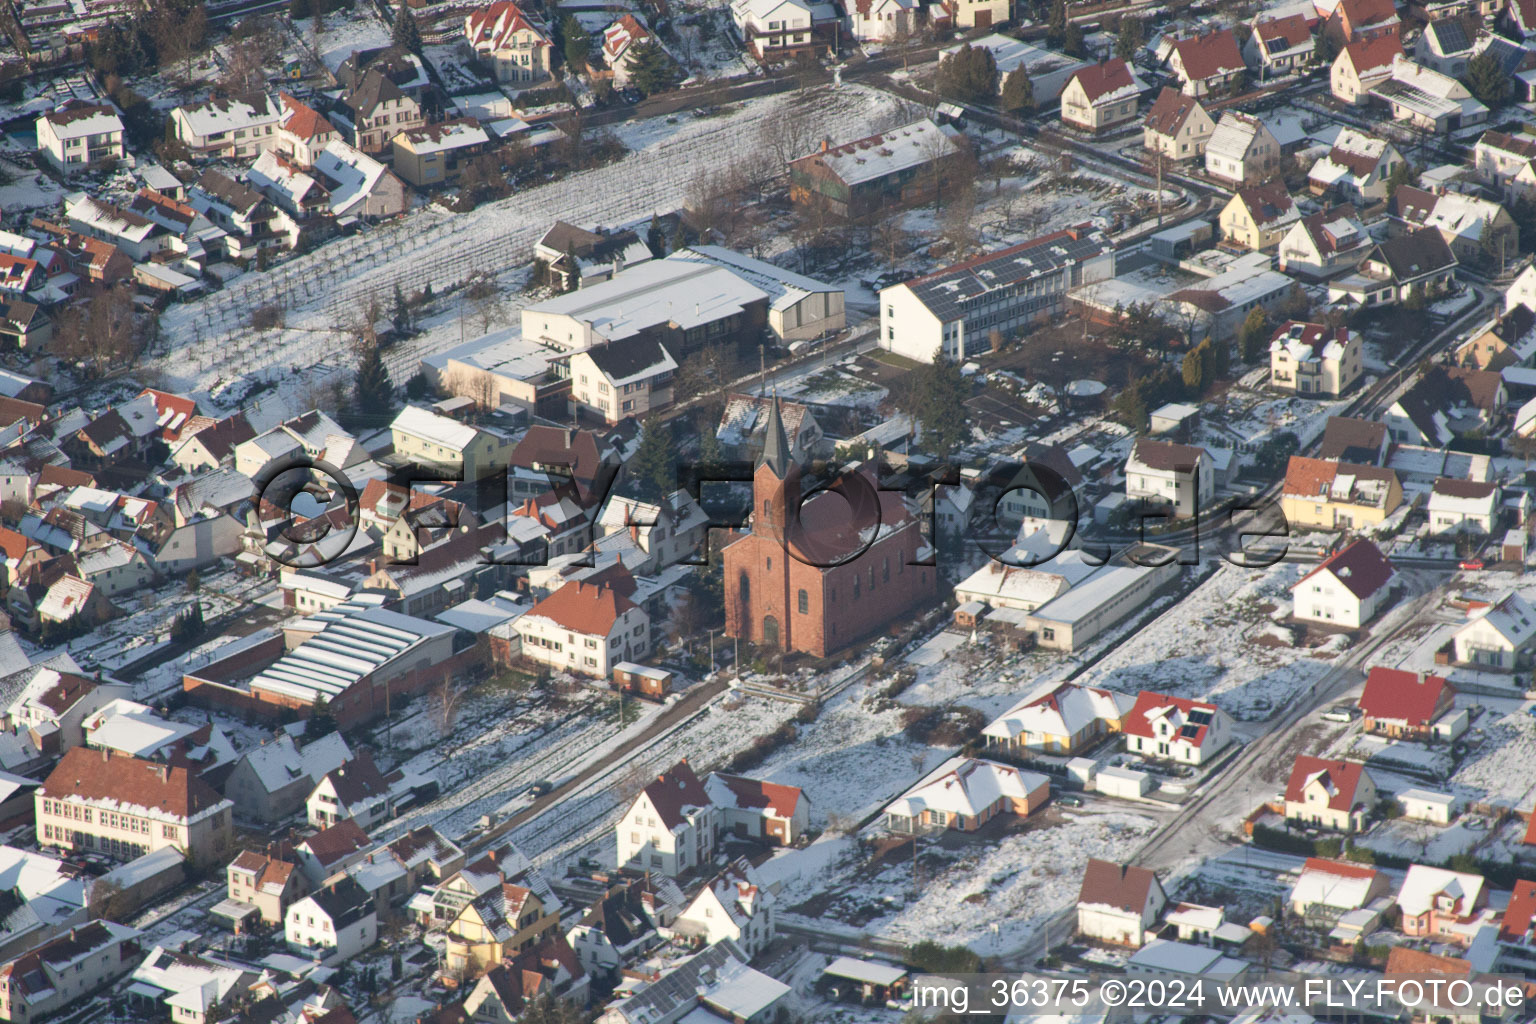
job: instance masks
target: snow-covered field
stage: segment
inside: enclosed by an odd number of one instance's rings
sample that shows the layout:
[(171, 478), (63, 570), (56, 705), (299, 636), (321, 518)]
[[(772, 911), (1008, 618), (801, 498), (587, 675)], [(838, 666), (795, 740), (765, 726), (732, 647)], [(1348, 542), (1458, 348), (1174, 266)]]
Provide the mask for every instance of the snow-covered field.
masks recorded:
[(1301, 567), (1282, 563), (1263, 569), (1244, 569), (1223, 562), (1210, 578), (1157, 619), (1125, 639), (1080, 680), (1132, 693), (1145, 689), (1212, 701), (1238, 719), (1265, 719), (1316, 682), (1330, 667), (1332, 654), (1298, 647), (1287, 641), (1288, 631), (1270, 620), (1273, 612), (1289, 601), (1288, 587), (1300, 576)]
[[(170, 350), (153, 365), (168, 386), (191, 391), (210, 386), (217, 378), (308, 366), (344, 355), (346, 340), (335, 328), (350, 321), (370, 294), (387, 304), (397, 282), (409, 293), (430, 284), (439, 292), (476, 272), (501, 273), (528, 263), (533, 244), (557, 218), (580, 224), (617, 224), (678, 208), (697, 174), (724, 166), (742, 154), (743, 142), (760, 136), (764, 122), (787, 104), (832, 137), (858, 137), (894, 115), (899, 101), (884, 93), (854, 85), (769, 97), (719, 116), (699, 119), (685, 115), (625, 130), (638, 149), (618, 162), (536, 187), (459, 216), (433, 206), (258, 273), (247, 273), (221, 292), (168, 311), (161, 323)], [(271, 303), (287, 307), (286, 328), (257, 334), (245, 327), (251, 309)], [(454, 343), (457, 332), (441, 331), (434, 340), (444, 349)], [(418, 345), (416, 356), (431, 354)]]

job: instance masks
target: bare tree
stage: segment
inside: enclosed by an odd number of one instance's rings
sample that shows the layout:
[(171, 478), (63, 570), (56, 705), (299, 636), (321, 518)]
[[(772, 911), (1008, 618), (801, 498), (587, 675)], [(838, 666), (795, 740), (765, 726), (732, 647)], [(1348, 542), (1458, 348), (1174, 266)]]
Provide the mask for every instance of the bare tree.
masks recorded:
[(462, 695), (460, 690), (451, 676), (445, 675), (434, 691), (434, 716), (437, 722), (440, 736), (445, 738), (451, 733), (457, 717)]
[(878, 250), (885, 259), (889, 268), (893, 269), (911, 252), (911, 238), (903, 226), (901, 216), (893, 216), (877, 224), (874, 229), (874, 242)]
[(207, 15), (200, 2), (183, 9), (178, 5), (160, 5), (150, 21), (150, 29), (163, 69), (181, 65), (184, 81), (191, 82), (191, 62), (205, 40), (207, 29)]
[(956, 258), (962, 258), (965, 252), (976, 245), (978, 240), (974, 222), (975, 204), (975, 191), (973, 186), (962, 183), (950, 190), (950, 201), (944, 213), (942, 226), (943, 236), (949, 243)]

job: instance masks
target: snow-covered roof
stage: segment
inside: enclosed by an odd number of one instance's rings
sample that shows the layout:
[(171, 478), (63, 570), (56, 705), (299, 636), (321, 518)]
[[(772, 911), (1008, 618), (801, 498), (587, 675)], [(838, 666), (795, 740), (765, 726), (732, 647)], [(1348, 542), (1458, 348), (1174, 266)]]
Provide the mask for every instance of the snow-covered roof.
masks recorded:
[(1482, 622), (1508, 640), (1514, 648), (1519, 649), (1536, 637), (1536, 612), (1516, 590), (1500, 601), (1482, 610), (1457, 631), (1464, 631), (1476, 623)]
[(337, 139), (332, 139), (315, 159), (314, 169), (331, 182), (331, 212), (337, 216), (344, 216), (365, 201), (386, 172), (384, 164)]
[(351, 751), (340, 733), (331, 733), (299, 747), (291, 736), (284, 733), (272, 741), (245, 753), (244, 759), (268, 793), (275, 792), (303, 777), (311, 787), (328, 773), (339, 767), (351, 758)]
[(958, 133), (951, 127), (941, 126), (926, 117), (866, 138), (835, 146), (802, 157), (794, 162), (818, 161), (841, 181), (850, 186), (877, 180), (954, 155), (959, 149), (953, 137)]
[(97, 105), (74, 103), (67, 103), (63, 107), (43, 115), (39, 120), (47, 121), (56, 137), (66, 140), (116, 132), (124, 132), (124, 125), (116, 110), (107, 104)]
[(431, 638), (453, 632), (451, 627), (420, 619), (355, 600), (315, 614), (290, 628), (313, 634), (250, 679), (250, 686), (312, 703), (318, 697), (334, 698), (360, 679), (414, 650), (419, 644)]
[(277, 123), (281, 115), (278, 106), (264, 93), (245, 98), (226, 97), (209, 99), (177, 108), (190, 129), (198, 136), (205, 137)]
[(1027, 800), (1032, 793), (1050, 784), (1046, 776), (980, 758), (953, 757), (887, 806), (887, 813), (903, 817), (915, 818), (926, 812), (940, 812), (971, 817), (978, 815), (1001, 800)]
[(696, 245), (690, 248), (679, 249), (665, 258), (669, 260), (709, 263), (727, 268), (768, 293), (771, 308), (780, 310), (789, 308), (812, 294), (842, 292), (841, 288), (719, 246), (709, 245)]
[(1043, 736), (1074, 737), (1099, 720), (1118, 723), (1130, 710), (1136, 701), (1132, 696), (1108, 689), (1064, 683), (1051, 687), (1044, 695), (1031, 695), (1002, 714), (982, 730), (985, 736), (1009, 740), (1026, 733)]
[(423, 408), (407, 405), (391, 422), (391, 430), (424, 440), (456, 452), (462, 453), (472, 445), (479, 432), (473, 427)]
[(767, 293), (737, 273), (720, 266), (686, 260), (653, 260), (628, 268), (606, 281), (526, 307), (523, 321), (527, 325), (530, 315), (550, 314), (567, 316), (590, 325), (592, 331), (613, 342), (629, 337), (659, 324), (674, 322), (683, 330), (711, 323), (744, 310), (751, 303), (768, 299)]
[(1417, 916), (1430, 910), (1439, 896), (1443, 895), (1458, 902), (1454, 910), (1463, 915), (1470, 913), (1478, 901), (1485, 883), (1481, 875), (1453, 871), (1421, 864), (1412, 864), (1408, 869), (1396, 901), (1406, 916)]

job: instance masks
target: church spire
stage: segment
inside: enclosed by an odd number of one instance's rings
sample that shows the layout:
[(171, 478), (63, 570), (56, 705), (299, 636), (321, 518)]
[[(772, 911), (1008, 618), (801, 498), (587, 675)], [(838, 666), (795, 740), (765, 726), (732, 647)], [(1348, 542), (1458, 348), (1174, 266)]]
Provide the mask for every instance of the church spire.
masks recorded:
[(778, 397), (775, 395), (772, 400), (769, 420), (765, 433), (765, 442), (761, 463), (767, 466), (781, 480), (786, 476), (791, 461), (789, 445), (782, 419)]

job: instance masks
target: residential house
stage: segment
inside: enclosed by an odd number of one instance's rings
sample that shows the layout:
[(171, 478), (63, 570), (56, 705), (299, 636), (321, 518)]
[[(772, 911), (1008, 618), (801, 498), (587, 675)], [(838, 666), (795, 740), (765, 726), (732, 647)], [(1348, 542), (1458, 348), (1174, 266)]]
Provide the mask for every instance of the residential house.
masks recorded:
[(1076, 71), (1061, 92), (1060, 116), (1064, 123), (1091, 132), (1110, 130), (1136, 118), (1140, 95), (1145, 87), (1124, 59), (1116, 58)]
[(328, 142), (342, 138), (340, 131), (325, 117), (316, 110), (285, 92), (279, 92), (279, 101), (281, 108), (275, 152), (286, 158), (301, 170), (308, 170)]
[(812, 53), (816, 47), (817, 18), (815, 8), (805, 0), (731, 0), (730, 11), (732, 22), (751, 55), (760, 62), (768, 64), (794, 59), (803, 53)]
[(945, 163), (960, 152), (959, 133), (926, 117), (856, 141), (837, 145), (825, 139), (818, 150), (789, 162), (791, 197), (799, 205), (821, 205), (839, 217), (856, 218), (896, 203), (926, 200), (946, 185)]
[(1448, 17), (1433, 20), (1424, 25), (1423, 31), (1415, 45), (1414, 54), (1416, 62), (1437, 72), (1457, 78), (1465, 77), (1469, 63), (1479, 52), (1477, 45), (1482, 30), (1481, 19)]
[(1253, 21), (1249, 36), (1243, 47), (1243, 55), (1246, 62), (1257, 69), (1262, 80), (1302, 71), (1310, 63), (1314, 55), (1315, 41), (1306, 17), (1301, 14), (1289, 14), (1277, 17), (1263, 13)]
[(105, 706), (128, 696), (130, 689), (126, 684), (102, 683), (71, 671), (42, 664), (33, 666), (31, 677), (8, 707), (4, 708), (4, 721), (13, 730), (38, 731), (56, 737), (56, 754), (84, 745), (86, 741), (84, 726), (87, 719)]
[(341, 140), (333, 139), (326, 144), (316, 157), (312, 173), (329, 193), (330, 215), (341, 220), (360, 218), (371, 220), (396, 216), (403, 212), (410, 203), (404, 182), (378, 160)]
[(1513, 135), (1496, 131), (1486, 131), (1473, 148), (1473, 166), (1482, 181), (1498, 190), (1504, 199), (1529, 198), (1536, 192), (1536, 139), (1526, 135)]
[(536, 604), (515, 623), (525, 657), (572, 672), (600, 678), (609, 677), (616, 662), (641, 660), (651, 651), (650, 617), (622, 591), (628, 587), (578, 581), (569, 582)]
[(1400, 42), (1396, 34), (1387, 34), (1347, 45), (1335, 58), (1330, 69), (1330, 90), (1335, 98), (1352, 106), (1367, 103), (1372, 89), (1390, 79), (1395, 62), (1405, 56)]
[(504, 469), (511, 444), (500, 432), (469, 425), (427, 409), (408, 405), (391, 421), (390, 430), (395, 453), (412, 460), (416, 464), (440, 468), (450, 474), (443, 479), (477, 480)]
[(49, 586), (35, 608), (40, 623), (62, 624), (75, 621), (98, 625), (114, 617), (119, 612), (97, 587), (75, 575), (66, 573)]
[(1395, 573), (1392, 565), (1372, 542), (1361, 539), (1329, 556), (1291, 587), (1295, 618), (1301, 621), (1355, 630), (1368, 622), (1382, 609), (1390, 593)]
[(1136, 440), (1125, 467), (1127, 498), (1144, 498), (1154, 503), (1171, 506), (1178, 516), (1187, 517), (1211, 506), (1215, 492), (1215, 475), (1210, 455), (1204, 448), (1142, 438)]
[(1366, 731), (1396, 738), (1426, 739), (1432, 735), (1432, 727), (1439, 718), (1451, 709), (1456, 691), (1445, 678), (1435, 675), (1381, 667), (1372, 667), (1357, 705), (1364, 716), (1364, 727)]
[(208, 953), (198, 955), (157, 945), (146, 953), (128, 978), (126, 997), (129, 1011), (149, 1015), (167, 1015), (170, 1019), (187, 1024), (214, 1024), (227, 1018), (261, 977), (255, 968)]
[(1403, 491), (1396, 472), (1389, 468), (1291, 455), (1281, 491), (1281, 507), (1288, 523), (1326, 530), (1358, 530), (1379, 526), (1402, 505)]
[(367, 834), (350, 819), (345, 819), (302, 840), (294, 846), (294, 854), (311, 888), (321, 886), (363, 860), (372, 844)]
[(1398, 38), (1402, 25), (1393, 0), (1339, 0), (1325, 20), (1322, 31), (1328, 34), (1337, 45), (1344, 46), (1385, 37)]
[(1329, 302), (1341, 302), (1358, 306), (1370, 306), (1404, 301), (1416, 292), (1426, 296), (1437, 295), (1451, 284), (1458, 261), (1440, 231), (1432, 227), (1425, 227), (1373, 245), (1360, 262), (1357, 271), (1329, 282)]
[(1050, 779), (1046, 776), (986, 759), (959, 756), (949, 759), (885, 807), (886, 826), (892, 831), (909, 833), (935, 828), (974, 832), (999, 814), (1011, 814), (1022, 819), (1032, 814), (1050, 796)]
[(662, 941), (657, 929), (661, 917), (652, 885), (642, 878), (619, 882), (607, 890), (566, 933), (566, 939), (588, 973), (613, 977), (638, 954)]
[(1468, 927), (1480, 917), (1489, 896), (1484, 876), (1413, 863), (1408, 869), (1395, 901), (1401, 913), (1400, 930), (1408, 936), (1470, 944), (1473, 929)]
[(472, 161), (491, 146), (491, 137), (478, 121), (472, 118), (459, 118), (403, 131), (392, 138), (393, 170), (403, 180), (419, 189), (456, 183)]
[(215, 97), (178, 107), (170, 112), (171, 127), (176, 139), (187, 147), (194, 157), (230, 159), (240, 161), (252, 161), (260, 151), (278, 146), (277, 131), (283, 116), (281, 108), (262, 92), (243, 97)]
[(252, 259), (261, 249), (292, 248), (298, 243), (299, 224), (250, 185), (235, 181), (217, 170), (208, 169), (189, 190), (189, 205), (227, 233), (223, 239), (228, 255), (233, 259)]
[(1386, 199), (1388, 183), (1393, 173), (1405, 164), (1400, 152), (1388, 141), (1368, 135), (1351, 128), (1343, 128), (1336, 137), (1328, 153), (1314, 163), (1308, 174), (1310, 191), (1318, 195), (1333, 193), (1346, 202), (1362, 205), (1369, 205)]
[(1443, 134), (1479, 124), (1487, 120), (1489, 113), (1488, 108), (1471, 95), (1470, 90), (1458, 80), (1414, 63), (1403, 57), (1393, 63), (1390, 76), (1369, 88), (1369, 96), (1388, 105), (1395, 120), (1405, 121), (1418, 130)]
[(348, 457), (353, 450), (353, 438), (329, 416), (317, 410), (311, 410), (287, 420), (268, 430), (234, 446), (234, 469), (240, 475), (255, 480), (268, 465), (289, 456), (300, 456), (327, 461), (341, 469), (347, 466), (336, 459)]
[(24, 1024), (50, 1017), (71, 1007), (78, 1006), (128, 973), (138, 958), (138, 930), (106, 920), (97, 920), (73, 929), (23, 953), (0, 966), (0, 1020)]
[(584, 966), (577, 955), (557, 933), (546, 937), (542, 942), (505, 962), (495, 965), (475, 982), (463, 1000), (461, 1013), (482, 1024), (512, 1024), (525, 1019), (525, 1011), (547, 997), (578, 1005), (585, 1004), (588, 979)]
[(1134, 698), (1118, 691), (1063, 682), (1041, 696), (1025, 698), (982, 729), (987, 745), (1010, 753), (1033, 752), (1073, 755), (1087, 748), (1105, 736), (1121, 732), (1125, 718), (1134, 705)]
[(108, 104), (94, 104), (79, 100), (69, 100), (57, 108), (37, 118), (35, 125), (38, 150), (55, 169), (66, 175), (85, 170), (93, 170), (111, 162), (121, 160), (124, 155), (124, 125), (116, 109)]
[(231, 804), (189, 769), (81, 747), (69, 750), (36, 794), (36, 815), (38, 842), (78, 853), (94, 852), (127, 861), (164, 847), (175, 847), (190, 859), (204, 864), (220, 857), (232, 840)]
[(1077, 935), (1099, 942), (1135, 948), (1142, 947), (1148, 932), (1159, 919), (1167, 902), (1167, 896), (1153, 870), (1090, 858), (1085, 868), (1077, 902)]
[(738, 839), (750, 839), (781, 846), (791, 846), (797, 843), (809, 827), (809, 800), (798, 787), (766, 782), (745, 777), (716, 772), (706, 777), (704, 787), (710, 802), (719, 809), (721, 830)]
[(559, 927), (558, 908), (548, 910), (538, 895), (529, 888), (508, 882), (504, 882), (468, 902), (448, 926), (445, 963), (450, 972), (471, 971), (476, 973), (539, 944), (546, 934)]
[(1229, 244), (1257, 251), (1276, 248), (1300, 219), (1300, 213), (1281, 180), (1264, 184), (1240, 187), (1223, 208), (1219, 218), (1222, 239)]
[(365, 153), (376, 154), (387, 149), (397, 133), (423, 127), (426, 118), (419, 102), (401, 89), (392, 79), (377, 68), (369, 68), (356, 86), (343, 94), (340, 108), (345, 112), (346, 124), (350, 128), (348, 144)]
[(1287, 897), (1292, 913), (1309, 921), (1333, 925), (1343, 915), (1366, 908), (1390, 892), (1391, 882), (1383, 872), (1364, 864), (1308, 857)]
[(256, 851), (244, 850), (227, 867), (227, 885), (228, 899), (254, 908), (263, 922), (269, 925), (280, 925), (284, 923), (288, 906), (303, 895), (307, 887), (303, 875), (296, 864)]
[(1455, 350), (1456, 365), (1465, 368), (1499, 372), (1508, 367), (1526, 367), (1536, 360), (1536, 312), (1525, 306), (1517, 303), (1480, 333), (1474, 335)]
[(882, 43), (896, 41), (911, 34), (916, 29), (922, 8), (913, 0), (853, 0), (842, 5), (846, 13), (844, 23), (849, 34), (861, 43)]
[(1391, 232), (1398, 234), (1428, 227), (1437, 229), (1460, 262), (1498, 266), (1501, 261), (1518, 251), (1518, 227), (1502, 205), (1476, 197), (1453, 192), (1435, 194), (1410, 186), (1403, 186), (1396, 190), (1388, 205)]
[(734, 861), (702, 887), (668, 927), (672, 933), (705, 947), (725, 940), (731, 941), (749, 956), (757, 956), (771, 943), (775, 935), (774, 913), (775, 901), (772, 892), (760, 882), (749, 860), (743, 856)]
[(617, 863), (622, 866), (634, 865), (674, 879), (709, 863), (719, 838), (720, 812), (687, 762), (682, 761), (647, 785), (616, 825)]
[(613, 74), (614, 87), (622, 88), (628, 86), (631, 68), (636, 52), (636, 45), (654, 41), (652, 35), (643, 23), (633, 14), (625, 13), (603, 30), (602, 49), (604, 61)]
[(1127, 750), (1152, 760), (1170, 760), (1184, 764), (1199, 765), (1208, 763), (1233, 741), (1232, 722), (1229, 716), (1215, 705), (1141, 690), (1122, 727)]
[(941, 0), (931, 15), (938, 24), (950, 24), (955, 30), (965, 31), (990, 28), (1012, 19), (1012, 7), (1004, 0)]
[(549, 284), (562, 292), (573, 291), (585, 285), (604, 282), (631, 266), (651, 260), (655, 256), (634, 230), (611, 230), (600, 227), (591, 231), (557, 220), (534, 247), (534, 260)]
[(1484, 536), (1491, 534), (1497, 523), (1502, 492), (1500, 486), (1494, 482), (1439, 477), (1434, 481), (1427, 505), (1430, 531), (1439, 534), (1458, 534), (1467, 533)]
[(534, 22), (511, 0), (498, 0), (490, 5), (473, 10), (465, 16), (464, 37), (473, 54), (490, 66), (498, 82), (519, 85), (535, 83), (550, 76), (553, 45), (546, 32)]
[(672, 381), (678, 364), (662, 343), (654, 338), (632, 337), (616, 342), (608, 342), (573, 353), (569, 358), (570, 378), (572, 382), (571, 401), (574, 410), (584, 410), (595, 414), (611, 425), (628, 418), (641, 418), (672, 403)]
[(1271, 387), (1304, 395), (1323, 395), (1338, 397), (1353, 388), (1363, 374), (1363, 343), (1359, 334), (1345, 327), (1330, 328), (1323, 324), (1289, 321), (1278, 328), (1270, 343)]
[(1523, 599), (1518, 591), (1513, 591), (1497, 602), (1468, 612), (1468, 621), (1452, 634), (1452, 648), (1455, 662), (1473, 666), (1478, 669), (1511, 672), (1530, 664), (1532, 650), (1536, 647), (1536, 611)]
[(1210, 136), (1215, 132), (1215, 121), (1198, 99), (1164, 85), (1144, 122), (1143, 148), (1178, 162), (1203, 158)]
[(1261, 182), (1279, 174), (1281, 167), (1281, 145), (1266, 125), (1256, 117), (1229, 109), (1223, 113), (1207, 144), (1205, 152), (1205, 167), (1208, 175), (1236, 186)]
[[(353, 820), (365, 831), (388, 819), (391, 811), (391, 783), (375, 765), (369, 752), (363, 749), (351, 759), (327, 773), (317, 784), (307, 800), (307, 821), (320, 828), (327, 828), (342, 820)], [(392, 776), (402, 776), (398, 769)]]
[(1182, 84), (1182, 91), (1187, 95), (1198, 98), (1224, 92), (1241, 79), (1246, 67), (1234, 35), (1227, 27), (1173, 41), (1168, 65)]
[(1338, 760), (1330, 760), (1299, 754), (1294, 761), (1285, 792), (1285, 817), (1292, 821), (1349, 833), (1362, 832), (1378, 798), (1374, 779), (1361, 763)]
[(1319, 211), (1301, 218), (1280, 241), (1279, 264), (1281, 271), (1287, 274), (1316, 281), (1329, 279), (1354, 270), (1375, 241), (1358, 218), (1354, 206), (1345, 205)]
[(377, 915), (372, 899), (351, 877), (342, 877), (297, 900), (289, 907), (285, 921), (285, 940), (290, 950), (309, 956), (316, 956), (326, 963), (343, 963), (374, 945), (378, 935)]

